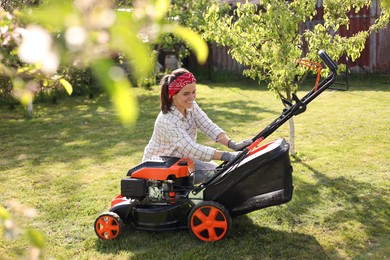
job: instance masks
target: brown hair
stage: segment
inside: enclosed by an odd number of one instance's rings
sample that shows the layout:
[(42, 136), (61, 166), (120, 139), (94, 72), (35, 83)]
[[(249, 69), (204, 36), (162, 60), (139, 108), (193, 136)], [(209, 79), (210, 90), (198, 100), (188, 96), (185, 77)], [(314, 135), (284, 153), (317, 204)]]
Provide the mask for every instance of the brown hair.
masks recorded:
[(184, 68), (180, 68), (175, 70), (171, 72), (171, 74), (166, 75), (162, 78), (160, 82), (161, 88), (160, 99), (161, 107), (161, 111), (165, 114), (171, 111), (172, 111), (172, 106), (173, 104), (171, 99), (169, 96), (168, 86), (178, 77), (184, 74), (190, 72)]

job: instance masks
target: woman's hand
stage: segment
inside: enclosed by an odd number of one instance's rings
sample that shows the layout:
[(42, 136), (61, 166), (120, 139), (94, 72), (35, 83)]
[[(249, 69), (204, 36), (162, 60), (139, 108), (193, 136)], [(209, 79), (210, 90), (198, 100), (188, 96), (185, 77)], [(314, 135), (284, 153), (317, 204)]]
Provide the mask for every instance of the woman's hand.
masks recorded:
[(254, 142), (250, 139), (246, 139), (248, 140), (244, 140), (240, 142), (236, 143), (234, 141), (230, 140), (228, 142), (228, 147), (232, 149), (233, 150), (237, 151), (241, 151), (242, 150)]
[(221, 158), (222, 161), (228, 162), (232, 160), (237, 156), (238, 152), (223, 152)]

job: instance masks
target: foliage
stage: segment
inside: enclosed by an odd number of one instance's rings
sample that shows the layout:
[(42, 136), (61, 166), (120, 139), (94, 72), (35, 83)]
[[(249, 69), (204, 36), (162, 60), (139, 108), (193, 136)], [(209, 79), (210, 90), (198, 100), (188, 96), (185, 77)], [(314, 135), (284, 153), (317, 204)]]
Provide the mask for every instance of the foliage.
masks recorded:
[(331, 55), (334, 60), (338, 60), (344, 53), (353, 61), (360, 57), (360, 54), (365, 46), (365, 42), (372, 33), (387, 27), (389, 22), (390, 9), (386, 9), (385, 5), (381, 2), (382, 9), (379, 18), (371, 25), (367, 31), (361, 31), (350, 37), (343, 37), (337, 33), (342, 26), (349, 28), (350, 20), (348, 17), (348, 12), (358, 12), (363, 8), (370, 8), (372, 3), (371, 0), (350, 1), (341, 0), (337, 1), (323, 1), (324, 13), (324, 24), (317, 24), (312, 31), (307, 30), (303, 33), (305, 40), (308, 44), (308, 50), (307, 57), (310, 59), (314, 59), (318, 50), (321, 49), (325, 49)]
[[(192, 1), (182, 0), (171, 0), (169, 8), (166, 15), (166, 19), (172, 23), (176, 23), (199, 33), (203, 32), (205, 26), (205, 22), (203, 15), (209, 5), (221, 1), (215, 0), (196, 0)], [(163, 34), (154, 45), (154, 49), (158, 51), (162, 50), (174, 52), (181, 61), (191, 53), (187, 42), (174, 34)], [(119, 8), (133, 8), (135, 0), (128, 0), (126, 1), (115, 1), (116, 7)]]
[[(13, 84), (12, 94), (25, 104), (31, 103), (37, 89), (45, 85), (53, 86), (57, 80), (70, 94), (71, 90), (71, 85), (67, 83), (63, 77), (55, 74), (60, 66), (73, 66), (79, 68), (92, 67), (92, 72), (103, 84), (104, 89), (110, 94), (119, 116), (124, 124), (133, 124), (137, 118), (137, 103), (131, 92), (131, 84), (124, 71), (116, 62), (119, 55), (123, 55), (129, 62), (133, 76), (137, 79), (145, 77), (154, 69), (154, 61), (151, 57), (152, 45), (163, 34), (173, 34), (186, 41), (193, 50), (201, 63), (206, 60), (208, 52), (206, 43), (194, 32), (186, 28), (166, 20), (165, 16), (169, 6), (169, 0), (142, 0), (134, 1), (132, 10), (115, 11), (115, 4), (108, 0), (72, 1), (53, 0), (44, 2), (36, 8), (26, 8), (19, 12), (7, 13), (2, 9), (1, 22), (6, 25), (7, 33), (1, 33), (0, 37), (12, 39), (4, 44), (10, 56), (3, 56), (0, 73), (10, 78)], [(20, 66), (25, 74), (30, 75), (26, 78), (20, 75)], [(39, 84), (39, 81), (54, 81), (47, 84)]]
[[(217, 0), (195, 0), (191, 1), (183, 0), (173, 0), (169, 9), (167, 13), (167, 18), (168, 20), (176, 22), (181, 25), (191, 29), (199, 33), (203, 33), (205, 26), (205, 21), (203, 15), (211, 4), (221, 2)], [(182, 60), (190, 54), (189, 49), (186, 42), (179, 38), (173, 34), (169, 34), (163, 36), (160, 40), (157, 46), (157, 50), (169, 50), (174, 52), (179, 60)]]
[(92, 98), (96, 94), (101, 93), (102, 89), (98, 82), (95, 80), (89, 67), (65, 66), (61, 66), (58, 71), (58, 73), (68, 80), (71, 85), (73, 89), (72, 95), (86, 95)]
[(287, 96), (291, 101), (291, 94), (297, 90), (297, 84), (293, 84), (295, 78), (304, 76), (307, 70), (296, 66), (295, 62), (305, 54), (303, 48), (303, 40), (308, 46), (307, 59), (319, 62), (317, 51), (323, 48), (336, 62), (342, 54), (346, 54), (354, 61), (360, 54), (367, 38), (373, 30), (377, 30), (386, 26), (389, 19), (389, 11), (382, 11), (381, 16), (368, 31), (363, 31), (349, 38), (343, 37), (337, 34), (340, 27), (349, 25), (349, 19), (347, 13), (353, 9), (356, 13), (362, 8), (371, 6), (371, 0), (353, 1), (341, 0), (323, 1), (324, 11), (324, 24), (318, 23), (312, 31), (308, 29), (302, 32), (301, 25), (308, 21), (312, 20), (316, 13), (316, 1), (309, 0), (281, 1), (261, 0), (260, 6), (253, 4), (243, 4), (237, 3), (237, 7), (234, 11), (235, 16), (227, 15), (216, 5), (211, 6), (205, 16), (207, 23), (207, 28), (204, 34), (205, 37), (218, 43), (230, 47), (230, 53), (235, 60), (249, 67), (244, 74), (254, 79), (268, 80), (268, 87), (279, 95)]
[[(48, 86), (54, 86), (62, 84), (62, 83), (67, 84), (62, 77), (55, 74), (48, 75), (45, 73), (41, 64), (32, 64), (24, 63), (18, 54), (26, 51), (26, 46), (22, 38), (26, 33), (22, 23), (19, 18), (20, 13), (11, 14), (3, 9), (0, 9), (0, 20), (2, 27), (1, 26), (0, 36), (2, 47), (0, 50), (0, 71), (1, 79), (0, 98), (7, 100), (12, 107), (13, 103), (10, 99), (11, 94), (25, 104), (31, 103), (34, 95), (43, 87)], [(30, 40), (34, 40), (31, 38), (36, 35), (42, 35), (42, 30), (35, 30), (30, 36)], [(34, 49), (32, 55), (36, 54), (40, 50)], [(70, 94), (73, 90), (68, 87), (67, 90)], [(39, 44), (45, 45), (45, 41)]]
[(9, 12), (11, 12), (15, 10), (19, 10), (26, 7), (31, 7), (39, 5), (41, 1), (39, 0), (2, 0), (0, 3), (0, 7)]
[(301, 51), (299, 44), (300, 38), (297, 33), (300, 17), (299, 13), (313, 13), (313, 8), (304, 8), (293, 10), (291, 5), (287, 4), (283, 1), (270, 1), (270, 3), (263, 3), (265, 10), (259, 9), (255, 4), (238, 4), (237, 8), (233, 13), (237, 16), (225, 15), (221, 16), (219, 6), (211, 6), (205, 18), (209, 24), (204, 35), (208, 39), (213, 40), (220, 44), (231, 47), (229, 53), (240, 63), (249, 66), (249, 69), (244, 70), (244, 74), (254, 79), (265, 80), (269, 80), (269, 87), (279, 93), (284, 92), (289, 89), (296, 73), (289, 68), (294, 67), (295, 59), (290, 57), (299, 57)]

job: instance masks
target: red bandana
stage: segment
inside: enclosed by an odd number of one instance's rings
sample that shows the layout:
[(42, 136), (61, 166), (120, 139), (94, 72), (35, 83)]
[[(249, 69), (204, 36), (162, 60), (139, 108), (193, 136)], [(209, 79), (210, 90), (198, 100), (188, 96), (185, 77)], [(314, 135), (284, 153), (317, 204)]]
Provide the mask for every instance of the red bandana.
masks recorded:
[(193, 74), (189, 72), (179, 76), (169, 85), (168, 89), (169, 93), (169, 97), (171, 98), (177, 93), (185, 86), (191, 83), (196, 82), (196, 80)]

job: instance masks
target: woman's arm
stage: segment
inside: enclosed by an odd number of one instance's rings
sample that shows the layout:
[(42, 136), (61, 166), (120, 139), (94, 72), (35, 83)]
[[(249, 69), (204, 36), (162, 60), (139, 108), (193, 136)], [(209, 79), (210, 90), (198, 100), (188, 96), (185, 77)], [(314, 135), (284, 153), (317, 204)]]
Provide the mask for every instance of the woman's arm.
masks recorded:
[(252, 143), (251, 139), (244, 140), (237, 143), (230, 139), (223, 130), (209, 119), (208, 117), (196, 103), (194, 103), (194, 115), (196, 124), (204, 133), (217, 142), (222, 144), (231, 149), (237, 151), (239, 151), (246, 147)]
[(216, 142), (220, 143), (228, 147), (228, 142), (229, 144), (230, 138), (226, 135), (227, 134), (223, 132), (221, 133), (217, 136)]
[(221, 160), (221, 159), (223, 152), (218, 150), (216, 150), (213, 157), (213, 160)]

